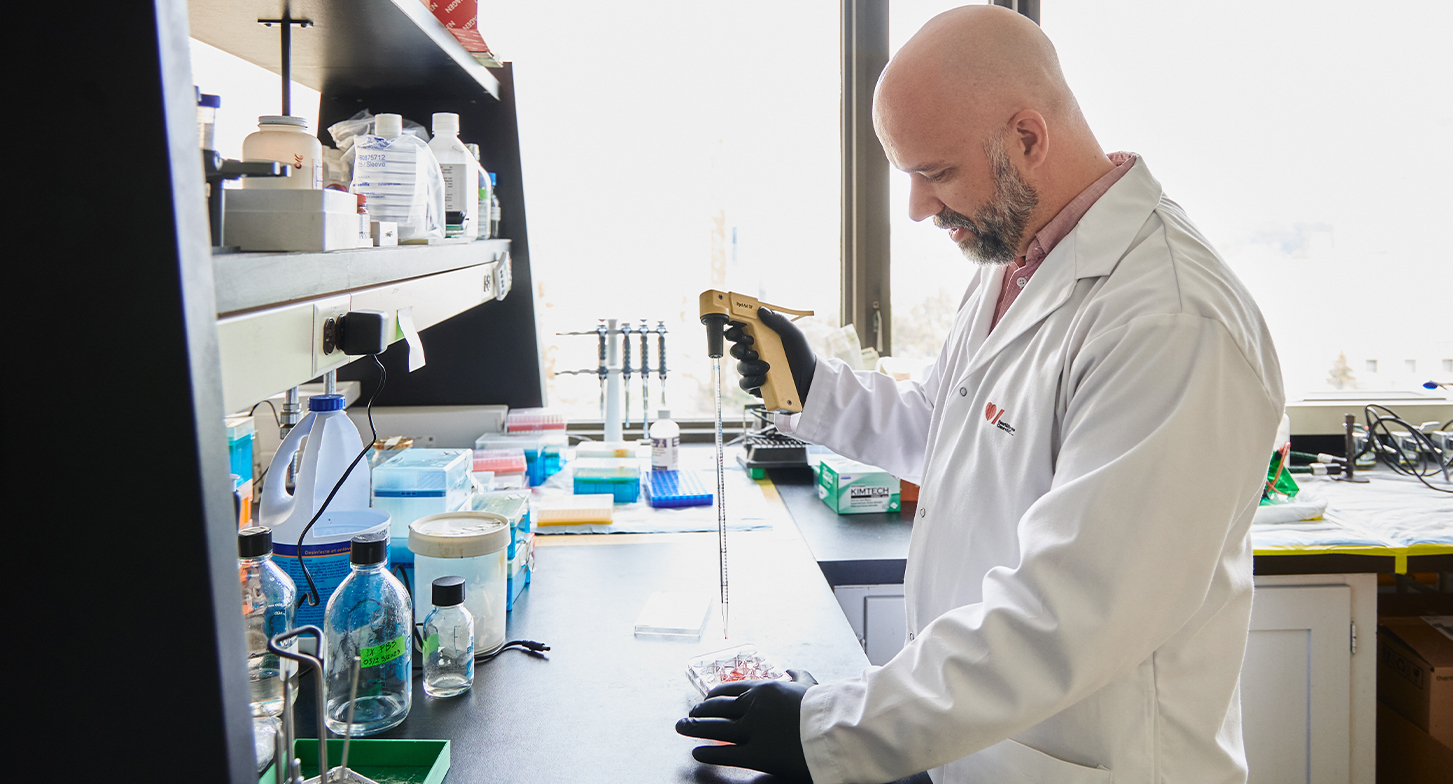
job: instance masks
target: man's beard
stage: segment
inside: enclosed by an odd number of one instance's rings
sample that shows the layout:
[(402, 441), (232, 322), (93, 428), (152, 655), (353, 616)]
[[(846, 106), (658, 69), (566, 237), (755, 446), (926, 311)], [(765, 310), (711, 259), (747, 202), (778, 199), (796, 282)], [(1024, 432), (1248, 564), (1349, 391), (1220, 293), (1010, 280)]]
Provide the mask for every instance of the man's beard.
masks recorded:
[(1018, 248), (1029, 219), (1038, 202), (1037, 192), (1021, 176), (1010, 160), (1001, 137), (993, 137), (984, 144), (995, 181), (995, 193), (987, 203), (975, 211), (972, 219), (945, 207), (934, 219), (935, 225), (941, 228), (956, 227), (968, 229), (969, 234), (957, 244), (968, 259), (983, 264), (1006, 264), (1018, 257)]

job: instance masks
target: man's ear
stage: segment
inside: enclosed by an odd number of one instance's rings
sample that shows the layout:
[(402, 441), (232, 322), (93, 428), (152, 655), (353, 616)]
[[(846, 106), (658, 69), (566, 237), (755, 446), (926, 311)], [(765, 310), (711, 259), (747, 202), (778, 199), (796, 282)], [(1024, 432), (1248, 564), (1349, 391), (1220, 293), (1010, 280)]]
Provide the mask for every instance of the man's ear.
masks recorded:
[(1038, 167), (1047, 159), (1050, 141), (1047, 124), (1043, 116), (1035, 110), (1027, 109), (1019, 112), (1010, 119), (1009, 125), (1016, 154), (1022, 158), (1025, 168), (1031, 170)]

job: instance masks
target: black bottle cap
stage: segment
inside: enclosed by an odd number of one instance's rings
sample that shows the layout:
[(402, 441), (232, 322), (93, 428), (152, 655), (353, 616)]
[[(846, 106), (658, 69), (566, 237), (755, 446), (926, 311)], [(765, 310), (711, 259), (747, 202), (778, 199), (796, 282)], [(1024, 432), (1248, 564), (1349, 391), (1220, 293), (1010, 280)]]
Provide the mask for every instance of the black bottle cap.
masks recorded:
[(270, 528), (261, 526), (255, 526), (240, 530), (238, 536), (239, 558), (256, 558), (273, 552), (272, 533)]
[(350, 545), (350, 563), (358, 565), (370, 565), (386, 562), (390, 536), (385, 531), (361, 534), (352, 538)]
[(438, 607), (446, 607), (458, 605), (463, 603), (465, 594), (465, 579), (458, 576), (447, 576), (436, 579), (432, 582), (432, 603)]

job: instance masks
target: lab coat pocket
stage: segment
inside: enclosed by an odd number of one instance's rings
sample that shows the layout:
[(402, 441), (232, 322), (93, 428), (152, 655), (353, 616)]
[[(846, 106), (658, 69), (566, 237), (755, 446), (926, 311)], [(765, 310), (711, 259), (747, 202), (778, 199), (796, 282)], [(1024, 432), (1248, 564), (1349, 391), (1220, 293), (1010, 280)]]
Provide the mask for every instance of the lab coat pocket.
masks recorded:
[(950, 778), (954, 780), (994, 782), (998, 784), (1110, 784), (1113, 780), (1112, 772), (1104, 768), (1089, 767), (1065, 761), (1012, 740), (1005, 740), (960, 761), (971, 765), (970, 775)]

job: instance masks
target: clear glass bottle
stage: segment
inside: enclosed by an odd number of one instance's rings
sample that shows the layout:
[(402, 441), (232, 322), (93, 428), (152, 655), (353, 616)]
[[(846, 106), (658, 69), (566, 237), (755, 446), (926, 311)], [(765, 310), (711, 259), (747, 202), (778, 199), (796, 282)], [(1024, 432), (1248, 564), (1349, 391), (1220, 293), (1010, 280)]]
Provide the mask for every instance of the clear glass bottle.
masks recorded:
[[(278, 716), (283, 708), (283, 677), (289, 677), (295, 668), (293, 664), (267, 651), (267, 642), (272, 637), (293, 628), (297, 593), (294, 583), (272, 559), (272, 534), (268, 527), (251, 527), (240, 530), (238, 538), (239, 554), (238, 570), (243, 599), (242, 608), (247, 642), (251, 711), (253, 716)], [(296, 645), (295, 637), (284, 645), (291, 651)]]
[(412, 697), (412, 605), (405, 587), (388, 571), (388, 533), (376, 532), (353, 537), (350, 547), (350, 572), (327, 602), (324, 625), (326, 685), (325, 721), (330, 731), (342, 735), (348, 728), (354, 657), (360, 660), (351, 736), (373, 735), (399, 725), (409, 713)]
[(465, 582), (463, 576), (440, 577), (432, 582), (432, 600), (435, 608), (424, 621), (424, 692), (431, 697), (449, 697), (464, 693), (471, 688), (474, 674), (474, 620), (464, 604)]

